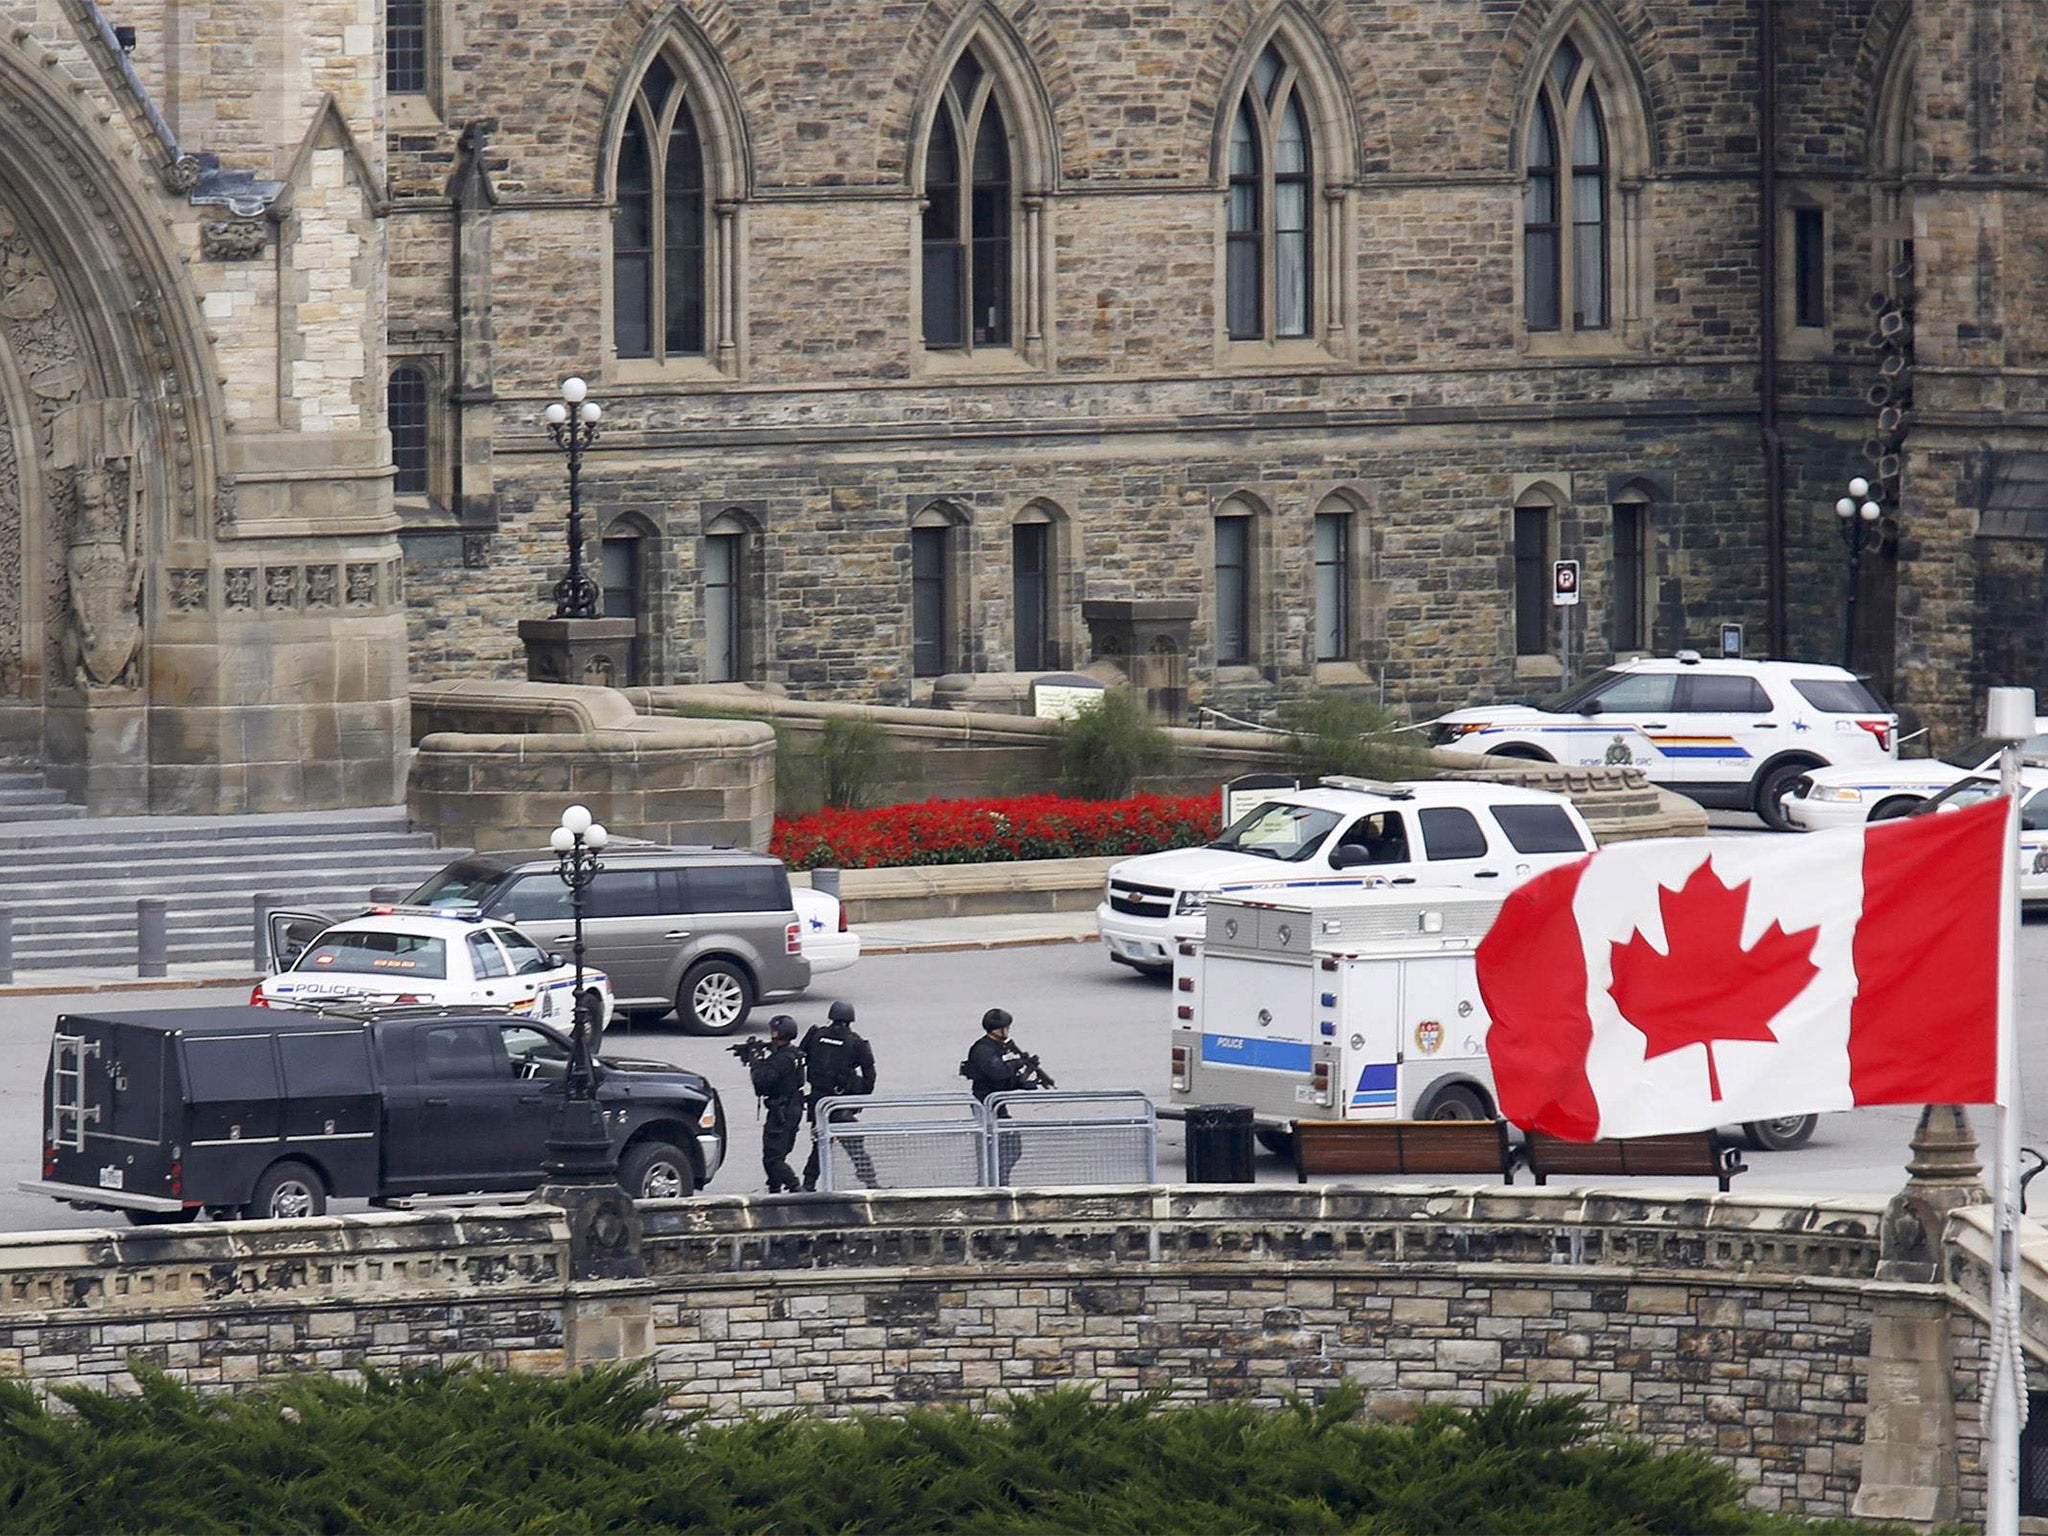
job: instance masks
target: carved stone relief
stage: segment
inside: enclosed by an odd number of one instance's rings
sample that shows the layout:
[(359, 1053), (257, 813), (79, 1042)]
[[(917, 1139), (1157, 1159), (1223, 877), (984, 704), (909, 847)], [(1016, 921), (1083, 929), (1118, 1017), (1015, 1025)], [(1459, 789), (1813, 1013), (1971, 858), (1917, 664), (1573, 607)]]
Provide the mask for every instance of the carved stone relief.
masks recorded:
[(139, 680), (141, 633), (139, 606), (143, 571), (133, 552), (134, 528), (128, 461), (124, 459), (92, 464), (73, 472), (74, 521), (65, 559), (70, 605), (61, 642), (67, 677), (78, 687), (133, 687)]
[(263, 219), (207, 220), (200, 229), (202, 254), (209, 260), (222, 262), (254, 259), (262, 254), (266, 244), (267, 224)]
[(173, 610), (182, 613), (205, 612), (208, 606), (208, 571), (201, 569), (180, 568), (169, 571), (169, 599)]

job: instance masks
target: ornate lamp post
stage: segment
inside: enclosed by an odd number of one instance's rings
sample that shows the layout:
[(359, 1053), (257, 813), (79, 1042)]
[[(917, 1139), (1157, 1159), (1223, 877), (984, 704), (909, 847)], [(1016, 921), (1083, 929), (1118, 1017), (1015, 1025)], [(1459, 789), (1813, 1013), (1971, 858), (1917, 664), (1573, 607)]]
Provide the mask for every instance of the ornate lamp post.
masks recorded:
[(567, 808), (549, 838), (558, 859), (558, 875), (570, 891), (572, 901), (574, 974), (572, 1048), (565, 1089), (549, 1139), (546, 1173), (554, 1183), (610, 1183), (615, 1175), (610, 1143), (598, 1107), (590, 1036), (597, 1022), (585, 996), (585, 892), (602, 867), (598, 855), (609, 840), (605, 827), (594, 822), (588, 809), (578, 803)]
[(638, 623), (632, 618), (600, 618), (600, 588), (586, 571), (581, 480), (585, 455), (597, 440), (604, 409), (589, 397), (587, 381), (574, 375), (562, 382), (560, 399), (547, 405), (541, 416), (554, 445), (566, 455), (568, 478), (568, 569), (553, 588), (554, 608), (551, 617), (521, 619), (518, 630), (527, 650), (529, 682), (609, 686), (623, 683)]
[(1856, 630), (1856, 611), (1860, 586), (1860, 569), (1864, 544), (1879, 537), (1876, 526), (1883, 512), (1880, 504), (1871, 497), (1872, 487), (1868, 480), (1860, 476), (1851, 479), (1847, 486), (1848, 494), (1837, 501), (1834, 508), (1848, 553), (1847, 586), (1842, 666), (1853, 670)]
[(559, 619), (595, 619), (598, 615), (598, 587), (584, 572), (580, 478), (583, 455), (596, 440), (603, 407), (588, 397), (588, 386), (583, 378), (572, 375), (561, 384), (561, 400), (548, 405), (543, 414), (552, 442), (566, 453), (569, 497), (567, 575), (554, 587), (555, 605), (554, 616)]

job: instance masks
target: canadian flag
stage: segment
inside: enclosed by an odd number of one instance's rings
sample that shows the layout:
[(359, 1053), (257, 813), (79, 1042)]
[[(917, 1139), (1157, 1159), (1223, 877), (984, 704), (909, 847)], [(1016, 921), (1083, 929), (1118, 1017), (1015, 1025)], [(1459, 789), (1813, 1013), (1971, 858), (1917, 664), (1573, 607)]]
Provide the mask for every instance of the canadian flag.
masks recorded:
[(1487, 1045), (1503, 1114), (1516, 1125), (1576, 1140), (1673, 1132), (1882, 1103), (1991, 1103), (1997, 1099), (2003, 887), (2011, 878), (2005, 801), (1961, 810), (1791, 838), (1671, 840), (1618, 845), (1537, 877), (1511, 894), (1477, 952), (1478, 983), (1492, 1019)]

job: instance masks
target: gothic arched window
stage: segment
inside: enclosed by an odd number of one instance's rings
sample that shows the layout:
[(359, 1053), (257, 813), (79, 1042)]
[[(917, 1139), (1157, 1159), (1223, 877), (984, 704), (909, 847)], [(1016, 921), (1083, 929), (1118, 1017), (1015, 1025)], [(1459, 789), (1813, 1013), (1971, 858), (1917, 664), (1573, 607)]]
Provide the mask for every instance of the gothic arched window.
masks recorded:
[(1580, 49), (1568, 38), (1560, 41), (1540, 82), (1527, 131), (1523, 220), (1524, 318), (1530, 331), (1580, 331), (1604, 329), (1610, 324), (1610, 263), (1609, 218), (1611, 164), (1608, 133), (1591, 68)]
[(706, 354), (706, 181), (703, 143), (681, 79), (665, 57), (657, 57), (647, 70), (629, 110), (618, 154), (613, 252), (614, 344), (618, 357), (656, 359)]
[(1228, 149), (1228, 216), (1226, 294), (1228, 334), (1235, 340), (1307, 337), (1311, 332), (1313, 297), (1312, 180), (1313, 150), (1299, 71), (1271, 44), (1257, 59), (1233, 118)]
[(926, 153), (922, 242), (923, 334), (928, 350), (967, 350), (1010, 345), (1012, 333), (1011, 292), (1014, 187), (1009, 136), (991, 74), (970, 48), (960, 53), (936, 109)]

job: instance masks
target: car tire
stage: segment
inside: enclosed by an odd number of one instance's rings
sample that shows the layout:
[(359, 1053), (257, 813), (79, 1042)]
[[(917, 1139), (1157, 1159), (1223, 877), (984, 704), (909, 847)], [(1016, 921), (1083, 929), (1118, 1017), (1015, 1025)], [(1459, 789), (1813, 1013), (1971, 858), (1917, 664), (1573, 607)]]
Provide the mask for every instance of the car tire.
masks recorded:
[(1509, 745), (1488, 750), (1484, 755), (1491, 758), (1546, 763), (1554, 763), (1556, 759), (1541, 749), (1527, 745)]
[(1918, 797), (1896, 796), (1878, 803), (1869, 814), (1868, 821), (1874, 822), (1901, 818), (1912, 814), (1924, 801)]
[(327, 1199), (326, 1187), (318, 1172), (305, 1162), (286, 1160), (273, 1165), (257, 1181), (243, 1214), (250, 1220), (279, 1220), (317, 1217), (325, 1214)]
[(1477, 1089), (1462, 1085), (1452, 1085), (1444, 1088), (1433, 1096), (1420, 1118), (1428, 1120), (1485, 1120), (1493, 1117), (1482, 1095)]
[(201, 1212), (199, 1206), (186, 1206), (176, 1211), (145, 1210), (124, 1208), (123, 1214), (130, 1224), (141, 1227), (185, 1224), (195, 1220)]
[(656, 1140), (642, 1140), (628, 1147), (621, 1159), (618, 1176), (620, 1184), (634, 1200), (686, 1198), (696, 1192), (696, 1169), (687, 1153), (670, 1143)]
[(1253, 1131), (1258, 1144), (1276, 1156), (1291, 1161), (1294, 1155), (1294, 1136), (1292, 1132), (1275, 1127), (1256, 1126)]
[(1816, 765), (1808, 762), (1786, 762), (1772, 767), (1758, 779), (1754, 805), (1755, 812), (1771, 830), (1782, 832), (1793, 830), (1782, 804), (1783, 799), (1796, 781)]
[(698, 1035), (727, 1036), (743, 1028), (754, 1002), (751, 982), (744, 970), (729, 960), (713, 958), (700, 961), (687, 971), (678, 990), (676, 1015), (685, 1032)]
[(1752, 1149), (1760, 1151), (1788, 1151), (1803, 1145), (1812, 1138), (1819, 1116), (1810, 1114), (1743, 1123), (1744, 1138)]

